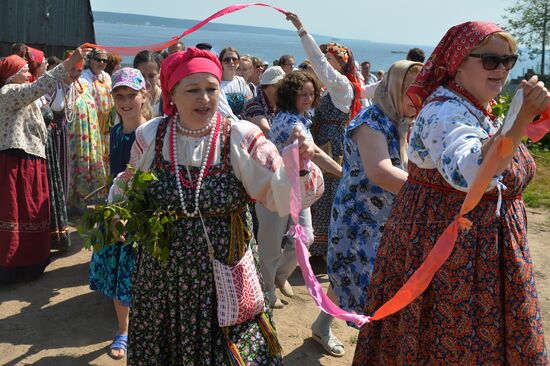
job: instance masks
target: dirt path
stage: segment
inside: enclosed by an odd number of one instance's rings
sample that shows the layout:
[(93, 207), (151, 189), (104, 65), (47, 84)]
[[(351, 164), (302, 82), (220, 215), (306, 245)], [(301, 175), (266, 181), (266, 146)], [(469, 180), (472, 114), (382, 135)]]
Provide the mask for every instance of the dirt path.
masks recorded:
[[(111, 301), (89, 290), (87, 278), (88, 266), (91, 253), (81, 248), (77, 235), (73, 232), (73, 248), (65, 256), (54, 256), (53, 261), (42, 278), (30, 283), (0, 287), (0, 365), (53, 365), (57, 366), (94, 365), (110, 366), (123, 365), (124, 361), (113, 361), (105, 354), (116, 329), (116, 321)], [(353, 355), (357, 331), (346, 326), (344, 322), (335, 321), (334, 332), (346, 346), (347, 354), (340, 359), (329, 357), (310, 337), (309, 327), (319, 312), (304, 287), (300, 274), (297, 270), (290, 279), (296, 294), (292, 299), (281, 298), (288, 303), (283, 309), (275, 311), (276, 326), (285, 354), (285, 364), (290, 366), (339, 365), (350, 365)], [(550, 212), (529, 209), (529, 240), (535, 271), (545, 329), (550, 332), (550, 226)], [(317, 273), (323, 273), (323, 262), (314, 260), (313, 266)], [(320, 275), (319, 280), (325, 287), (328, 283), (327, 275)]]

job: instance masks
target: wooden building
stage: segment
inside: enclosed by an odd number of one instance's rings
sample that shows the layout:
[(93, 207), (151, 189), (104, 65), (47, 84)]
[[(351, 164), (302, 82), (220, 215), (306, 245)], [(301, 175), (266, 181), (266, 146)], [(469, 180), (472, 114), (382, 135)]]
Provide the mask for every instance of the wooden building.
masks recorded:
[(95, 34), (93, 24), (93, 17), (90, 0), (0, 0), (0, 57), (10, 55), (12, 43), (23, 43), (44, 51), (47, 56), (55, 55), (61, 57), (66, 49), (73, 49), (86, 42), (95, 43)]

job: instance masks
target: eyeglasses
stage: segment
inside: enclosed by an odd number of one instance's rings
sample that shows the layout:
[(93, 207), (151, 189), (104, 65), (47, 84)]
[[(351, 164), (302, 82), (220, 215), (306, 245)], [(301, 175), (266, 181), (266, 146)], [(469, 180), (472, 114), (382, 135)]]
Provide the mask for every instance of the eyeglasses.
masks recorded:
[(224, 57), (222, 60), (224, 63), (237, 62), (239, 59), (235, 57)]
[(288, 66), (293, 67), (296, 65), (293, 63), (284, 63), (283, 66)]
[(506, 71), (510, 70), (514, 66), (518, 59), (518, 54), (506, 55), (501, 56), (496, 54), (486, 53), (484, 54), (470, 54), (469, 56), (481, 59), (484, 70), (495, 70), (501, 63), (504, 67)]
[(107, 63), (107, 59), (99, 58), (95, 58), (93, 59), (97, 62), (103, 63)]

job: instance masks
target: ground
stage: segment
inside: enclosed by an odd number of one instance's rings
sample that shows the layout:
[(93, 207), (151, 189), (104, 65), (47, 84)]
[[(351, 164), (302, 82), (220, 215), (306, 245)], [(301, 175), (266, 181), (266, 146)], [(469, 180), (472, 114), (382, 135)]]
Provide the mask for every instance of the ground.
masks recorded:
[[(72, 237), (75, 244), (68, 254), (54, 256), (53, 261), (42, 278), (34, 282), (0, 287), (0, 365), (53, 365), (57, 366), (94, 365), (108, 366), (125, 365), (125, 361), (114, 361), (105, 354), (116, 329), (116, 321), (112, 304), (109, 300), (89, 290), (87, 276), (91, 252), (81, 248), (77, 235), (73, 232)], [(341, 321), (335, 321), (334, 332), (346, 346), (347, 354), (341, 358), (329, 357), (310, 337), (310, 326), (318, 312), (303, 283), (298, 269), (290, 279), (296, 294), (292, 299), (281, 298), (287, 303), (283, 309), (275, 311), (276, 326), (284, 351), (286, 365), (297, 366), (329, 365), (333, 366), (350, 365), (352, 361), (357, 331), (348, 327)], [(550, 211), (529, 208), (529, 243), (531, 249), (545, 330), (550, 333), (550, 253), (548, 249), (550, 226)], [(323, 273), (322, 261), (316, 260), (312, 263), (317, 273)], [(327, 276), (322, 274), (318, 276), (320, 283), (327, 286)]]

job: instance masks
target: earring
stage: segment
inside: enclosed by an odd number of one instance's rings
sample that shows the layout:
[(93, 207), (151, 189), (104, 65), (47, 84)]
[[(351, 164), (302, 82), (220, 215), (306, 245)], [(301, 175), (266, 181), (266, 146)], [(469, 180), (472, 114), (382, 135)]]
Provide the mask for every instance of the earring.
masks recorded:
[(173, 101), (170, 101), (169, 105), (170, 103), (170, 106), (174, 106), (174, 105)]

